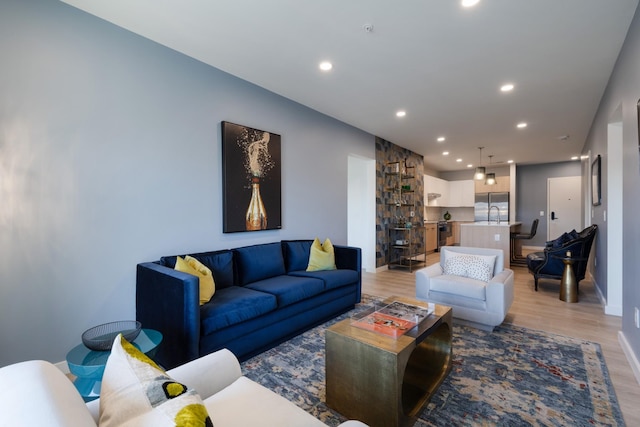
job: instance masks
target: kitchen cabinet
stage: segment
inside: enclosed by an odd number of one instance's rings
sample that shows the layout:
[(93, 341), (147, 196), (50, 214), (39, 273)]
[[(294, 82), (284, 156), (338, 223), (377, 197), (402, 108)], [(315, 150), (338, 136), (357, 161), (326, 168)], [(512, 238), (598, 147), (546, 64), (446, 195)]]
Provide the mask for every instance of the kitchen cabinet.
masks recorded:
[(486, 185), (484, 180), (475, 181), (475, 193), (501, 192), (510, 192), (510, 176), (496, 176), (496, 184), (492, 185)]
[(473, 223), (470, 221), (452, 221), (452, 235), (451, 237), (453, 246), (454, 245), (460, 245), (461, 243), (461, 226), (462, 224)]
[(445, 207), (473, 207), (474, 205), (475, 184), (473, 180), (460, 180), (456, 181), (448, 181), (448, 203)]
[[(449, 198), (449, 188), (448, 181), (428, 175), (424, 175), (424, 179), (425, 199), (427, 206), (448, 206)], [(441, 195), (435, 199), (432, 195), (435, 194)]]
[[(433, 176), (425, 175), (424, 180), (425, 195), (424, 196), (427, 206), (448, 207), (473, 207), (474, 203), (475, 185), (473, 180), (469, 180), (447, 181)], [(432, 194), (440, 194), (440, 197), (434, 198)]]
[(426, 234), (425, 248), (426, 252), (433, 252), (437, 249), (438, 241), (437, 243), (438, 236), (437, 223), (425, 223), (425, 236)]

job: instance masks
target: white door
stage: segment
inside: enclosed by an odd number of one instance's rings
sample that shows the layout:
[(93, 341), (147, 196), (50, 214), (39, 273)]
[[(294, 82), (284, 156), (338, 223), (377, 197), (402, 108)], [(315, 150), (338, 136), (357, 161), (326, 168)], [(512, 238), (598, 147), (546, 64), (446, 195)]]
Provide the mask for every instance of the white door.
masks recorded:
[(548, 216), (547, 240), (551, 240), (557, 238), (565, 232), (569, 232), (574, 229), (577, 231), (582, 231), (581, 220), (581, 176), (569, 177), (548, 178), (547, 190), (548, 202), (547, 208)]

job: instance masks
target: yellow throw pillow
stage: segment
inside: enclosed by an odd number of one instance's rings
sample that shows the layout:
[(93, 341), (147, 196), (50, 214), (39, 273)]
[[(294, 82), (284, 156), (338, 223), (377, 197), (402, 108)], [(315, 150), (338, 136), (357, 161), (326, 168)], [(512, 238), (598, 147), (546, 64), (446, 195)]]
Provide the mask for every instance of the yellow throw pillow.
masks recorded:
[(105, 367), (101, 388), (99, 426), (104, 427), (208, 427), (213, 425), (201, 398), (196, 391), (172, 379), (149, 358), (120, 335), (115, 338), (113, 346)]
[(190, 256), (186, 256), (184, 259), (178, 256), (176, 260), (175, 270), (191, 274), (197, 276), (199, 279), (199, 300), (201, 306), (206, 303), (211, 299), (215, 292), (215, 284), (211, 270), (196, 259)]
[(332, 270), (336, 269), (335, 260), (334, 248), (331, 241), (327, 238), (322, 245), (317, 237), (311, 247), (310, 252), (309, 263), (306, 271)]

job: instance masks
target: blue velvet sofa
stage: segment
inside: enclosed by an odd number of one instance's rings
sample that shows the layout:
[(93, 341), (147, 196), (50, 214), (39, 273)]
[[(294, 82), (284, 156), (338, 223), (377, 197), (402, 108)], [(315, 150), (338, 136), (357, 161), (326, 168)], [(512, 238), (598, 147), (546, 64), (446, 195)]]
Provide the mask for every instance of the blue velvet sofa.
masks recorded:
[(199, 280), (196, 276), (174, 270), (176, 256), (166, 256), (157, 261), (137, 264), (136, 317), (144, 327), (158, 330), (164, 335), (155, 360), (168, 369), (223, 348), (228, 348), (242, 361), (353, 308), (361, 299), (361, 248), (334, 245), (337, 270), (306, 272), (312, 240), (290, 240), (284, 241), (202, 253), (189, 254), (211, 269), (214, 277), (216, 290), (211, 300), (203, 306), (199, 306)]

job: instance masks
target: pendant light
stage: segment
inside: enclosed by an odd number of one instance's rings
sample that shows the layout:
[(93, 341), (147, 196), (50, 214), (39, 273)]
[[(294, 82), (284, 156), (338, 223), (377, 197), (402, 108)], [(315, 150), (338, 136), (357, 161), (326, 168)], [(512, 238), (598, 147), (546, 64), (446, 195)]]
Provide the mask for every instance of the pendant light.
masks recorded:
[(486, 172), (485, 168), (481, 166), (482, 162), (482, 149), (485, 147), (477, 147), (480, 151), (480, 162), (478, 167), (476, 167), (474, 178), (476, 180), (481, 180), (485, 179), (485, 172)]
[[(485, 184), (488, 185), (494, 185), (496, 184), (496, 180), (495, 173), (487, 173), (486, 176)], [(491, 162), (493, 155), (489, 155), (490, 163), (491, 166)]]

